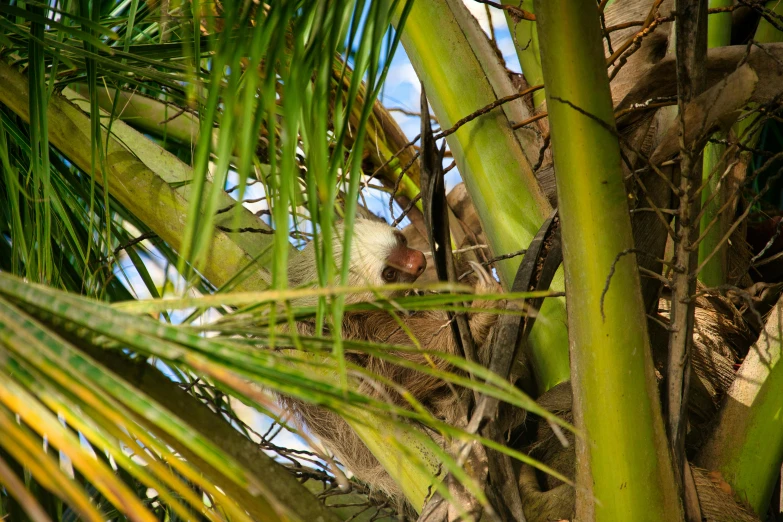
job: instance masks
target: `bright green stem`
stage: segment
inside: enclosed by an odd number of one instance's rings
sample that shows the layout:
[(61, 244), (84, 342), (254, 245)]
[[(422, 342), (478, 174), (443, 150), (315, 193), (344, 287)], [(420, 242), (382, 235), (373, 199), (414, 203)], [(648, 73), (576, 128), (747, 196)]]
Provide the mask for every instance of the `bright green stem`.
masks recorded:
[[(706, 287), (715, 287), (726, 284), (727, 270), (726, 245), (720, 241), (725, 233), (724, 219), (722, 221), (719, 211), (724, 202), (723, 191), (721, 187), (721, 178), (725, 169), (725, 163), (722, 159), (727, 147), (721, 143), (708, 143), (704, 150), (702, 204), (703, 212), (700, 224), (700, 235), (709, 229), (699, 245), (699, 265), (717, 249), (719, 250), (709, 261), (698, 274), (698, 278)], [(712, 136), (721, 139), (727, 138), (723, 132)]]
[[(728, 12), (716, 13), (709, 15), (708, 22), (708, 48), (713, 48), (731, 45), (732, 13)], [(709, 0), (709, 8), (720, 8), (729, 7), (733, 4), (733, 0)]]
[[(725, 162), (721, 161), (726, 149), (724, 144), (708, 143), (704, 150), (702, 204), (703, 212), (700, 224), (700, 234), (707, 233), (699, 246), (699, 265), (717, 249), (719, 250), (704, 267), (698, 275), (699, 280), (707, 287), (716, 287), (726, 283), (727, 271), (726, 246), (721, 244), (721, 240), (727, 229), (717, 213), (725, 200), (720, 181), (725, 168)], [(708, 20), (708, 47), (713, 48), (730, 45), (731, 40), (732, 17), (730, 12), (711, 14)], [(728, 7), (732, 5), (732, 0), (710, 0), (709, 7), (714, 8)], [(720, 134), (713, 137), (725, 139), (725, 135)]]
[[(759, 43), (770, 43), (783, 41), (783, 32), (775, 27), (767, 19), (762, 18), (759, 23), (754, 38), (755, 41)], [(776, 15), (783, 16), (783, 4), (778, 0), (773, 0), (765, 3), (765, 9), (771, 10)]]
[[(545, 219), (551, 212), (551, 207), (539, 188), (522, 144), (511, 128), (509, 115), (520, 110), (521, 106), (513, 103), (493, 110), (464, 125), (446, 139), (474, 203), (493, 253), (498, 255), (516, 251), (529, 245)], [(462, 118), (490, 104), (508, 92), (514, 92), (506, 74), (499, 64), (483, 33), (471, 24), (475, 24), (461, 1), (429, 0), (415, 3), (405, 26), (402, 42), (411, 61), (426, 90), (428, 98), (442, 128), (448, 128)], [(569, 378), (568, 336), (564, 301), (559, 299), (546, 299), (530, 338), (531, 357), (539, 390), (543, 391)], [(506, 289), (511, 286), (521, 258), (516, 257), (498, 264), (498, 272)], [(558, 273), (551, 287), (555, 290), (563, 290), (562, 271)]]
[(722, 409), (718, 426), (699, 456), (698, 463), (708, 469), (720, 471), (723, 477), (732, 487), (739, 498), (746, 502), (759, 514), (765, 514), (780, 472), (780, 464), (783, 459), (783, 417), (780, 398), (783, 394), (783, 365), (779, 364), (781, 352), (781, 339), (783, 316), (783, 302), (779, 301), (769, 316), (764, 331), (755, 345), (751, 348), (727, 394), (727, 398)]
[[(526, 80), (530, 86), (539, 85), (543, 83), (539, 45), (539, 40), (535, 21), (525, 20), (515, 21), (513, 16), (508, 11), (504, 11), (509, 28), (513, 38), (515, 47), (522, 71)], [(534, 13), (533, 0), (503, 0), (501, 4), (517, 7), (529, 12)], [(534, 108), (539, 109), (545, 101), (545, 93), (543, 89), (533, 93)]]
[(594, 0), (535, 0), (549, 115), (562, 229), (572, 367), (572, 381), (575, 421), (586, 437), (577, 439), (577, 486), (576, 519), (596, 521), (677, 521), (683, 518), (661, 414), (649, 343), (637, 264), (633, 254), (622, 255), (634, 246), (632, 230), (601, 37), (600, 23)]

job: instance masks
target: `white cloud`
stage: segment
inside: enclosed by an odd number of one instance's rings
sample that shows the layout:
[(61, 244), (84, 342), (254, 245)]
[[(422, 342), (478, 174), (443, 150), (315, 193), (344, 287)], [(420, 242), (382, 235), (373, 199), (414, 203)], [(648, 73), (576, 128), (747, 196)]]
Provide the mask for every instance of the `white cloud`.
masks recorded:
[[(418, 77), (403, 48), (399, 47), (397, 52), (389, 69), (381, 100), (386, 108), (399, 108), (418, 113), (420, 109), (421, 86)], [(391, 111), (392, 115), (408, 138), (418, 134), (420, 127), (419, 118), (409, 116), (397, 111)]]
[(518, 72), (522, 71), (519, 65), (518, 58), (512, 37), (506, 28), (503, 29), (496, 32), (497, 44), (502, 54), (508, 68), (513, 71)]
[[(463, 2), (469, 10), (478, 21), (480, 26), (485, 32), (489, 33), (490, 28), (489, 19), (487, 16), (487, 5), (476, 1), (477, 0), (463, 0)], [(489, 6), (489, 11), (491, 16), (492, 24), (495, 28), (502, 27), (506, 25), (505, 17), (502, 10), (494, 7)]]
[(398, 51), (388, 73), (384, 90), (384, 104), (388, 107), (400, 107), (409, 110), (418, 111), (419, 102), (421, 91), (420, 82), (412, 65), (406, 56), (402, 53)]

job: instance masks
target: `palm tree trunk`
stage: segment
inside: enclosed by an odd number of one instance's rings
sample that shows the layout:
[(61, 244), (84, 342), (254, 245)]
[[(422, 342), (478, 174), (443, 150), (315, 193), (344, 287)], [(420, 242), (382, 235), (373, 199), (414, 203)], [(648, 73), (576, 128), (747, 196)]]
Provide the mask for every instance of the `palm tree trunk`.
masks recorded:
[(571, 356), (575, 424), (585, 435), (577, 440), (577, 490), (576, 517), (580, 520), (682, 521), (683, 517), (662, 420), (653, 370), (637, 265), (631, 250), (634, 246), (619, 148), (595, 2), (588, 0), (538, 0), (535, 5), (545, 80), (563, 238)]

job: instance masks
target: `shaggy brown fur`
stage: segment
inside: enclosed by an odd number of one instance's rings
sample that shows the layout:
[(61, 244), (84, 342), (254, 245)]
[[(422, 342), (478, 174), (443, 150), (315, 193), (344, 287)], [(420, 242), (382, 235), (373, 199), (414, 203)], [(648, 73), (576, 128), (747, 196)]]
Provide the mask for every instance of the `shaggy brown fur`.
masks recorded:
[[(407, 313), (380, 311), (347, 312), (342, 323), (342, 339), (411, 347), (416, 347), (415, 338), (424, 353), (392, 352), (395, 356), (406, 359), (424, 367), (433, 365), (439, 370), (450, 370), (449, 365), (436, 356), (428, 356), (440, 352), (456, 354), (457, 348), (446, 312), (430, 311)], [(402, 491), (343, 419), (329, 410), (281, 396), (282, 405), (294, 414), (297, 421), (314, 435), (359, 479), (397, 499), (402, 499)], [(345, 353), (349, 362), (366, 368), (370, 373), (400, 385), (436, 417), (452, 425), (464, 425), (469, 396), (464, 390), (449, 386), (443, 380), (355, 351)], [(355, 239), (352, 249), (349, 284), (355, 285), (370, 284), (377, 286), (384, 284), (379, 272), (384, 268), (387, 244), (396, 244), (390, 240), (396, 232), (389, 226), (359, 219), (354, 229)], [(489, 335), (498, 317), (494, 314), (475, 312), (468, 315), (469, 325), (480, 363), (486, 366), (489, 361)], [(305, 284), (315, 278), (315, 262), (310, 245), (301, 254), (293, 259), (289, 271), (292, 286)], [(358, 391), (374, 398), (392, 402), (401, 407), (410, 406), (399, 393), (375, 379), (367, 377), (357, 383)], [(482, 271), (475, 276), (475, 293), (498, 293), (501, 287), (486, 272)], [(503, 308), (504, 302), (477, 300), (472, 304), (475, 309)], [(314, 324), (308, 320), (297, 323), (299, 335), (314, 335)], [(334, 242), (335, 251), (342, 252), (341, 231), (339, 227)], [(348, 300), (372, 299), (372, 294), (362, 294)], [(445, 444), (435, 433), (435, 440)]]
[[(696, 302), (693, 340), (694, 344), (691, 361), (690, 396), (688, 405), (691, 428), (687, 437), (687, 442), (690, 447), (696, 447), (703, 443), (722, 399), (735, 377), (734, 365), (740, 362), (758, 335), (748, 328), (740, 313), (729, 300), (719, 296), (698, 296)], [(663, 331), (661, 338), (662, 343), (653, 346), (653, 356), (656, 369), (661, 374), (665, 372), (668, 346), (668, 332)], [(661, 298), (659, 305), (659, 311), (664, 321), (668, 320), (669, 302)], [(654, 323), (650, 322), (650, 328), (656, 327)]]
[[(357, 478), (395, 498), (403, 498), (400, 489), (343, 419), (329, 410), (284, 397), (283, 404), (295, 414), (299, 423), (307, 427)], [(400, 385), (439, 419), (457, 426), (464, 424), (466, 394), (464, 390), (450, 387), (440, 379), (360, 353), (346, 353), (348, 360)], [(413, 341), (389, 312), (381, 311), (348, 313), (343, 322), (343, 338), (403, 346), (414, 347)], [(457, 350), (446, 312), (425, 311), (408, 314), (396, 313), (397, 319), (402, 321), (420, 343), (422, 350), (429, 353), (445, 352), (456, 355)], [(469, 316), (470, 329), (477, 347), (480, 363), (488, 363), (489, 352), (486, 340), (497, 319), (496, 314), (474, 313)], [(367, 379), (357, 384), (361, 393), (405, 407), (407, 403), (399, 394), (375, 381)], [(434, 365), (441, 370), (450, 370), (447, 364), (436, 356), (428, 357), (423, 353), (393, 352), (396, 356), (410, 360), (422, 366)], [(313, 334), (313, 323), (303, 322), (297, 326), (301, 335)], [(497, 302), (475, 301), (474, 308), (499, 307)]]
[[(700, 443), (699, 432), (705, 432), (717, 409), (717, 404), (733, 378), (733, 365), (752, 342), (752, 334), (746, 329), (740, 315), (728, 301), (718, 298), (699, 297), (697, 303), (690, 410), (692, 429), (688, 440), (692, 447)], [(347, 313), (342, 324), (343, 339), (412, 347), (416, 346), (406, 329), (417, 339), (424, 353), (392, 352), (397, 356), (424, 366), (434, 364), (438, 369), (449, 370), (448, 365), (437, 357), (426, 356), (440, 352), (455, 354), (457, 350), (446, 312), (389, 313), (383, 310)], [(362, 481), (404, 503), (402, 491), (344, 420), (332, 411), (288, 398), (281, 398), (285, 406), (295, 414), (297, 422), (304, 426), (352, 472)], [(464, 426), (471, 393), (449, 386), (440, 379), (355, 351), (345, 354), (349, 361), (399, 385), (437, 417), (451, 425)], [(574, 489), (549, 476), (539, 478), (531, 468), (520, 466), (519, 483), (528, 520), (570, 519), (573, 515)], [(755, 520), (752, 516), (711, 482), (705, 473), (695, 470), (693, 475), (707, 520)], [(563, 448), (545, 422), (537, 430), (536, 442), (529, 449), (530, 455), (566, 476), (573, 477), (575, 462), (573, 439), (570, 448)], [(479, 362), (486, 366), (489, 361), (492, 332), (498, 316), (488, 313), (475, 312), (469, 315), (469, 324), (478, 352)], [(571, 422), (571, 392), (569, 383), (564, 383), (545, 394), (538, 402), (547, 409)], [(356, 385), (361, 393), (405, 407), (409, 406), (401, 394), (366, 376)], [(653, 341), (656, 366), (661, 371), (665, 357), (667, 333), (660, 323), (666, 321), (667, 303), (661, 300), (661, 321), (650, 323), (652, 336), (656, 337), (655, 324), (659, 330), (660, 343)], [(498, 284), (485, 273), (480, 274), (475, 289), (477, 293), (500, 291)], [(304, 321), (296, 325), (301, 335), (314, 335), (314, 323)], [(504, 302), (475, 301), (474, 308), (503, 308)], [(503, 415), (508, 427), (521, 423), (523, 412), (518, 415)], [(308, 266), (298, 266), (294, 274), (315, 272)], [(306, 250), (297, 262), (311, 263)], [(445, 446), (446, 442), (433, 433), (434, 439)], [(307, 282), (300, 277), (295, 283)]]

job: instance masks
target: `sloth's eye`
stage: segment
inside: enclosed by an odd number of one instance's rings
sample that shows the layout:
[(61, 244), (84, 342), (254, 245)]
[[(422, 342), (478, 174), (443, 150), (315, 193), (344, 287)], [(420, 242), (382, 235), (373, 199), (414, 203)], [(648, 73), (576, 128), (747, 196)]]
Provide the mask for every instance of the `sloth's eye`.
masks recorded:
[(391, 267), (387, 267), (382, 271), (382, 276), (385, 281), (389, 283), (397, 281), (399, 275), (397, 270)]
[(398, 244), (403, 246), (407, 246), (408, 242), (408, 241), (405, 235), (398, 231), (395, 231), (394, 234), (395, 239), (396, 239)]

